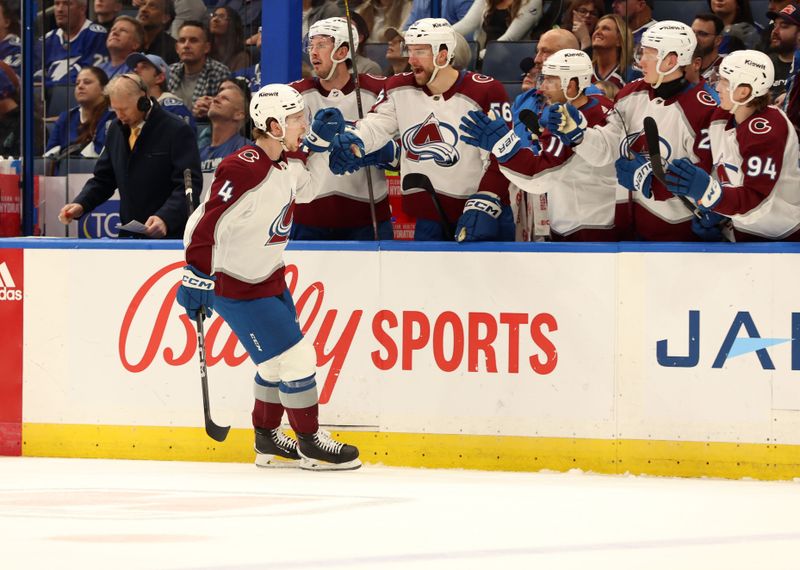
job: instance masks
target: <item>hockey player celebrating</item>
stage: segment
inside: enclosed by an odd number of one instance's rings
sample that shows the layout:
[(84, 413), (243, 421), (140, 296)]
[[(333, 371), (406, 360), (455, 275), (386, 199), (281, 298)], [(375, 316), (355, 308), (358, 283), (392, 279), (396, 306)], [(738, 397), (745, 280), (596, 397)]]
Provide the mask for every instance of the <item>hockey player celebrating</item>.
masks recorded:
[[(406, 30), (404, 39), (412, 71), (388, 78), (383, 93), (369, 113), (357, 123), (354, 132), (346, 131), (335, 136), (331, 145), (330, 166), (337, 172), (351, 172), (363, 166), (363, 159), (356, 156), (353, 145), (368, 156), (399, 134), (402, 148), (400, 168), (403, 179), (403, 210), (416, 218), (415, 240), (449, 240), (455, 237), (444, 229), (458, 223), (455, 233), (459, 241), (511, 241), (514, 237), (514, 225), (508, 199), (508, 182), (500, 173), (495, 159), (487, 152), (464, 143), (459, 137), (458, 127), (461, 117), (471, 110), (494, 111), (510, 123), (510, 110), (505, 90), (501, 83), (489, 77), (467, 71), (457, 71), (452, 65), (456, 44), (456, 35), (445, 19), (426, 18), (417, 21)], [(312, 130), (315, 135), (323, 125), (315, 120)]]
[(576, 153), (590, 164), (597, 166), (615, 163), (618, 178), (616, 220), (617, 229), (631, 228), (627, 238), (662, 241), (697, 241), (698, 237), (692, 230), (693, 213), (658, 180), (653, 177), (643, 126), (644, 119), (649, 116), (655, 120), (660, 130), (660, 156), (667, 160), (686, 158), (706, 169), (710, 168), (711, 159), (707, 127), (716, 106), (715, 100), (705, 89), (704, 83), (692, 84), (685, 80), (683, 67), (689, 65), (696, 45), (696, 37), (690, 27), (677, 21), (662, 21), (649, 28), (642, 36), (639, 61), (644, 77), (628, 84), (619, 92), (615, 101), (615, 113), (609, 116), (606, 125), (589, 128), (585, 117), (572, 104), (557, 104), (549, 109), (544, 123), (566, 143), (573, 145)]
[(711, 176), (683, 157), (671, 162), (666, 173), (667, 187), (674, 193), (692, 198), (703, 211), (712, 211), (732, 218), (735, 241), (800, 240), (800, 169), (798, 165), (798, 138), (787, 116), (776, 107), (768, 106), (770, 89), (774, 80), (774, 68), (769, 56), (759, 51), (741, 50), (724, 57), (719, 69), (720, 79), (717, 86), (721, 99), (720, 108), (712, 117), (709, 131), (714, 168)]
[[(315, 379), (316, 353), (312, 344), (304, 338), (297, 322), (296, 309), (285, 283), (282, 253), (287, 244), (295, 201), (306, 202), (312, 199), (315, 185), (301, 161), (289, 157), (298, 150), (308, 127), (303, 98), (291, 86), (272, 84), (260, 89), (253, 97), (250, 107), (255, 145), (245, 147), (221, 161), (205, 201), (189, 218), (184, 237), (187, 264), (177, 298), (192, 319), (217, 310), (238, 337), (257, 367), (255, 379), (255, 404), (252, 416), (255, 433), (256, 464), (264, 467), (292, 465), (308, 469), (355, 469), (361, 465), (356, 448), (333, 440), (318, 424), (318, 397)], [(284, 409), (298, 440), (291, 438), (280, 429)]]
[[(309, 157), (307, 164), (320, 188), (314, 201), (308, 204), (300, 204), (296, 207), (291, 239), (309, 240), (365, 240), (373, 238), (367, 176), (371, 176), (379, 239), (392, 239), (393, 235), (388, 200), (388, 190), (384, 169), (371, 167), (349, 176), (335, 176), (328, 167), (329, 156), (323, 153), (327, 148), (327, 143), (321, 139), (309, 143), (309, 148), (317, 152)], [(344, 18), (335, 17), (318, 21), (311, 25), (308, 34), (308, 55), (317, 77), (298, 81), (291, 84), (303, 97), (312, 116), (322, 109), (334, 108), (340, 112), (333, 115), (339, 123), (358, 120), (358, 97), (362, 97), (362, 107), (369, 110), (384, 87), (385, 78), (359, 73), (360, 94), (356, 91), (351, 72), (351, 53), (356, 53), (358, 46), (358, 31), (352, 26), (354, 49), (350, 50), (347, 22)], [(385, 149), (378, 153), (376, 164), (385, 157), (390, 164), (397, 157), (395, 141), (390, 141)]]
[[(492, 152), (499, 162), (500, 170), (511, 182), (523, 190), (535, 194), (548, 193), (551, 236), (554, 240), (587, 241), (613, 241), (618, 238), (613, 230), (614, 221), (616, 184), (614, 168), (611, 164), (600, 167), (592, 166), (549, 131), (545, 131), (539, 141), (541, 150), (538, 155), (530, 148), (525, 146), (514, 131), (509, 131), (501, 117), (492, 119), (480, 111), (471, 111), (462, 120), (460, 127), (464, 141)], [(543, 76), (539, 88), (548, 105), (569, 102), (583, 114), (589, 126), (604, 125), (613, 103), (602, 95), (586, 95), (585, 90), (590, 84), (593, 71), (592, 61), (586, 53), (576, 49), (562, 49), (544, 60), (541, 70)]]

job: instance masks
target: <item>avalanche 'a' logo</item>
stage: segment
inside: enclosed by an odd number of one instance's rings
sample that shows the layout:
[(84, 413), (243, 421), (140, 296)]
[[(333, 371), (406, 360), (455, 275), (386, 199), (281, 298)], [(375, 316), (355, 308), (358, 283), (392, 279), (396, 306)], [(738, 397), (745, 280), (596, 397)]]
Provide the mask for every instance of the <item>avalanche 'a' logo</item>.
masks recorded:
[[(639, 154), (649, 158), (649, 154), (644, 130), (627, 135), (620, 143), (619, 151), (621, 157), (633, 156)], [(671, 146), (668, 141), (659, 135), (659, 149), (662, 163), (670, 159), (672, 152)]]
[(422, 123), (410, 128), (403, 133), (402, 142), (408, 159), (417, 162), (427, 160), (433, 160), (437, 165), (448, 167), (455, 165), (461, 156), (455, 146), (458, 140), (457, 132), (452, 126), (441, 122), (431, 113)]
[(716, 174), (716, 179), (722, 187), (729, 187), (733, 185), (729, 172), (736, 174), (738, 174), (739, 170), (735, 165), (728, 163), (719, 163), (715, 165), (714, 170)]
[(283, 208), (279, 214), (271, 224), (269, 231), (269, 237), (265, 245), (272, 245), (283, 244), (288, 240), (293, 220), (293, 212), (295, 204), (294, 199)]

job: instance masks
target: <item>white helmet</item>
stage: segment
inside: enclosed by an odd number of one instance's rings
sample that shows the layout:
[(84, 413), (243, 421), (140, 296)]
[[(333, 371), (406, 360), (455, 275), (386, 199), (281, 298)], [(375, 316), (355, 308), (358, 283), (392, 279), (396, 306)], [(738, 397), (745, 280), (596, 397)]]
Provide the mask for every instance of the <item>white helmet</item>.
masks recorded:
[[(691, 27), (679, 21), (664, 20), (649, 27), (642, 36), (641, 43), (642, 48), (646, 47), (658, 50), (656, 67), (659, 78), (654, 87), (658, 87), (663, 80), (664, 76), (670, 74), (680, 67), (692, 64), (692, 57), (697, 44), (696, 36)], [(662, 61), (671, 53), (677, 53), (677, 63), (673, 68), (665, 72), (660, 71)]]
[(283, 84), (269, 84), (262, 87), (254, 94), (250, 103), (250, 115), (256, 128), (272, 136), (269, 132), (268, 124), (269, 118), (276, 119), (285, 135), (286, 129), (286, 117), (299, 111), (304, 110), (305, 106), (304, 100), (300, 93), (291, 86)]
[[(561, 80), (561, 87), (565, 97), (570, 102), (578, 98), (581, 94), (591, 83), (591, 79), (594, 71), (591, 59), (585, 52), (575, 49), (562, 49), (547, 58), (542, 65), (541, 74), (547, 76), (558, 76)], [(574, 97), (570, 97), (567, 93), (569, 83), (573, 78), (577, 79), (578, 87), (578, 92)]]
[[(774, 66), (770, 58), (765, 53), (754, 50), (739, 50), (725, 56), (719, 67), (719, 75), (728, 81), (730, 98), (734, 106), (731, 112), (735, 111), (738, 106), (747, 104), (753, 99), (768, 93), (774, 81)], [(734, 101), (733, 93), (740, 85), (748, 85), (752, 88), (749, 97), (744, 101)]]
[[(333, 41), (333, 49), (331, 53), (331, 59), (333, 63), (331, 70), (325, 80), (329, 80), (333, 77), (337, 65), (349, 59), (352, 59), (352, 54), (357, 52), (359, 44), (359, 36), (357, 28), (354, 24), (351, 26), (353, 42), (353, 46), (350, 46), (350, 38), (348, 32), (348, 28), (347, 19), (340, 17), (333, 17), (317, 21), (309, 27), (308, 38), (310, 44), (311, 38), (319, 35), (332, 37)], [(343, 59), (337, 60), (334, 55), (337, 50), (345, 43), (349, 46), (347, 54)]]
[[(452, 63), (455, 56), (457, 41), (455, 33), (448, 21), (442, 18), (423, 18), (413, 23), (406, 31), (404, 35), (404, 45), (427, 45), (431, 46), (434, 58), (434, 71), (428, 83), (432, 82), (440, 69)], [(440, 67), (436, 62), (436, 56), (439, 52), (442, 45), (446, 46), (447, 52), (447, 62)]]
[[(334, 42), (334, 52), (341, 46), (346, 43), (349, 45), (350, 41), (347, 28), (347, 19), (340, 17), (332, 17), (315, 22), (310, 26), (308, 34), (309, 39), (320, 35), (332, 37)], [(351, 59), (351, 54), (357, 51), (359, 44), (359, 33), (354, 23), (351, 27), (354, 47), (348, 50), (348, 54), (344, 59)]]

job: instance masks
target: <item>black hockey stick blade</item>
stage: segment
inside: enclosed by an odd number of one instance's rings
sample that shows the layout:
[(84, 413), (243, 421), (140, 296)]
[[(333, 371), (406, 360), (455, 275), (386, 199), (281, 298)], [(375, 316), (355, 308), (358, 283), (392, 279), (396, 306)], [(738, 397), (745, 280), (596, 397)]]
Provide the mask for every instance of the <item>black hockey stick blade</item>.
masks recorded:
[(203, 320), (205, 317), (205, 311), (203, 307), (196, 317), (198, 352), (200, 364), (201, 385), (204, 411), (204, 416), (205, 428), (207, 435), (216, 441), (223, 442), (226, 438), (231, 426), (220, 426), (214, 423), (210, 414), (210, 406), (208, 384), (208, 380), (205, 345), (205, 338), (203, 324)]
[(405, 191), (415, 188), (420, 188), (426, 191), (431, 197), (440, 219), (441, 226), (448, 240), (454, 240), (454, 232), (445, 214), (435, 190), (430, 180), (426, 175), (419, 173), (410, 173), (402, 177), (402, 189)]
[[(651, 116), (646, 116), (643, 121), (645, 136), (648, 149), (649, 160), (651, 164), (654, 177), (660, 181), (665, 187), (667, 186), (666, 177), (664, 170), (660, 153), (660, 138), (657, 123)], [(701, 216), (696, 206), (689, 199), (682, 195), (677, 195), (680, 200), (696, 217), (700, 218)]]
[(536, 113), (529, 109), (523, 109), (519, 114), (520, 122), (525, 126), (528, 131), (537, 137), (541, 135), (541, 129)]

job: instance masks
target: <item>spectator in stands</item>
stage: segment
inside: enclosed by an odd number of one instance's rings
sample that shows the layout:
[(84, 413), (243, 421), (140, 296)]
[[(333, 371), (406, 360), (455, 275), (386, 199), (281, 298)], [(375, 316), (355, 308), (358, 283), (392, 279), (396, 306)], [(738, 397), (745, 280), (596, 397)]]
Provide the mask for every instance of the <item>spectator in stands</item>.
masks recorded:
[(176, 40), (167, 33), (175, 16), (175, 8), (173, 0), (144, 0), (139, 8), (137, 19), (142, 23), (145, 33), (144, 52), (158, 55), (169, 64), (175, 63), (179, 61), (176, 49)]
[[(252, 94), (256, 92), (261, 88), (260, 62), (246, 68), (233, 71), (232, 75), (236, 80), (240, 79), (244, 81), (249, 85), (249, 89)], [(257, 48), (260, 53), (262, 43), (261, 38), (261, 31), (259, 27), (259, 31), (252, 37), (253, 43)], [(247, 40), (250, 41), (251, 37)]]
[(770, 91), (773, 100), (786, 91), (795, 52), (800, 46), (800, 3), (793, 1), (788, 4), (779, 12), (768, 12), (768, 16), (773, 20), (774, 26), (770, 40), (770, 58), (773, 64), (775, 76), (773, 85)]
[(218, 93), (213, 99), (207, 114), (211, 124), (211, 137), (208, 145), (200, 145), (201, 168), (203, 172), (214, 172), (222, 159), (246, 145), (254, 144), (242, 135), (242, 131), (248, 116), (249, 100), (249, 89), (244, 90), (235, 82), (228, 80), (223, 83)]
[(619, 89), (637, 76), (631, 66), (633, 61), (633, 37), (623, 18), (617, 15), (608, 14), (600, 18), (596, 26), (592, 39), (592, 60), (594, 68), (592, 83), (600, 81), (609, 81), (616, 84)]
[(47, 33), (44, 42), (45, 86), (50, 86), (55, 84), (74, 83), (80, 69), (87, 66), (98, 65), (107, 60), (106, 39), (106, 30), (86, 18), (86, 0), (54, 0), (54, 15), (57, 28)]
[(245, 50), (245, 45), (242, 25), (240, 17), (237, 12), (229, 7), (215, 8), (210, 20), (209, 30), (211, 47), (209, 57), (222, 63), (232, 70), (244, 69), (250, 65), (249, 53)]
[[(774, 22), (771, 18), (769, 22), (770, 23), (761, 30), (760, 39), (758, 46), (759, 51), (768, 52), (772, 31), (774, 27)], [(767, 14), (770, 12), (780, 12), (791, 0), (768, 0), (767, 5)], [(762, 14), (754, 13), (754, 19), (755, 19)]]
[(408, 60), (408, 56), (403, 54), (403, 33), (395, 28), (388, 28), (384, 33), (384, 40), (387, 44), (386, 58), (388, 65), (383, 74), (388, 77), (397, 74), (403, 73), (411, 70)]
[(607, 98), (613, 101), (616, 97), (620, 89), (616, 84), (610, 81), (601, 81), (594, 83), (594, 86), (600, 90)]
[[(6, 0), (0, 0), (0, 59), (10, 67), (18, 77), (21, 71), (21, 44), (19, 36), (20, 32), (19, 14), (9, 8)], [(36, 56), (40, 51), (35, 49), (34, 54), (35, 59), (38, 60)], [(35, 63), (34, 69), (38, 68)]]
[(463, 19), (453, 26), (454, 30), (466, 37), (478, 32), (474, 38), (484, 50), (487, 43), (493, 41), (509, 41), (522, 40), (540, 20), (542, 13), (542, 0), (474, 0), (470, 9)]
[(50, 157), (82, 156), (88, 158), (96, 158), (101, 154), (105, 145), (106, 135), (109, 125), (115, 116), (104, 93), (104, 89), (110, 79), (100, 67), (91, 66), (84, 68), (79, 72), (74, 90), (76, 106), (62, 113), (56, 122), (47, 142), (45, 156)]
[(562, 18), (561, 27), (567, 30), (571, 30), (578, 39), (580, 43), (580, 49), (586, 51), (591, 47), (591, 37), (593, 34), (599, 18), (604, 14), (604, 6), (602, 0), (571, 0), (566, 9)]
[(180, 99), (165, 89), (169, 78), (169, 71), (166, 62), (161, 58), (154, 54), (135, 53), (130, 55), (126, 61), (127, 65), (135, 73), (140, 76), (148, 88), (148, 95), (156, 99), (159, 105), (165, 110), (179, 117), (194, 129), (196, 128), (196, 122), (191, 112)]
[(708, 82), (711, 86), (715, 85), (718, 79), (718, 69), (722, 59), (719, 53), (722, 37), (723, 23), (714, 13), (701, 13), (696, 16), (691, 26), (697, 40), (695, 55), (701, 58), (699, 70), (699, 75)]
[[(473, 4), (473, 0), (441, 0), (441, 17), (447, 20), (452, 26), (464, 18)], [(403, 30), (407, 29), (413, 22), (423, 18), (430, 17), (432, 13), (432, 0), (413, 0), (411, 11), (408, 17), (402, 27)], [(472, 40), (471, 34), (464, 39)]]
[(365, 0), (356, 10), (365, 20), (371, 37), (382, 38), (386, 29), (391, 27), (400, 28), (406, 21), (410, 13), (412, 5), (411, 0)]
[(340, 9), (336, 4), (328, 0), (303, 0), (302, 27), (302, 37), (306, 38), (309, 27), (317, 21), (333, 17), (344, 16), (344, 8)]
[(116, 18), (120, 15), (123, 9), (123, 2), (120, 0), (94, 0), (93, 9), (94, 7), (94, 21), (108, 32), (110, 31)]
[(180, 62), (171, 65), (168, 84), (169, 90), (181, 99), (192, 111), (196, 119), (205, 119), (213, 97), (219, 90), (221, 83), (231, 75), (229, 68), (217, 61), (208, 57), (211, 48), (206, 31), (202, 24), (197, 21), (186, 21), (181, 27), (177, 42), (177, 46)]
[(73, 202), (65, 205), (59, 213), (59, 220), (66, 224), (104, 203), (119, 189), (121, 224), (137, 221), (144, 224), (144, 234), (120, 230), (120, 237), (182, 238), (188, 214), (184, 188), (184, 170), (188, 168), (192, 172), (193, 201), (196, 206), (202, 187), (199, 155), (194, 131), (182, 121), (162, 109), (146, 95), (147, 88), (136, 74), (119, 75), (109, 82), (105, 91), (118, 118), (111, 123), (106, 140), (106, 149), (97, 161), (93, 175)]
[[(174, 7), (171, 22), (165, 31), (173, 37), (177, 37), (178, 30), (184, 21), (192, 20), (205, 21), (207, 17), (207, 10), (206, 3), (202, 0), (173, 0)], [(147, 0), (132, 0), (132, 5), (137, 8), (143, 7)], [(226, 4), (231, 2), (225, 1)]]
[(364, 46), (367, 42), (370, 36), (370, 31), (364, 18), (358, 12), (351, 12), (352, 23), (355, 25), (359, 35), (358, 48), (355, 61), (359, 74), (364, 73), (380, 76), (382, 72), (378, 63), (368, 58), (364, 54)]
[(627, 26), (633, 38), (634, 45), (633, 52), (635, 53), (639, 46), (643, 33), (657, 21), (652, 16), (652, 4), (653, 0), (612, 0), (612, 7), (613, 13), (623, 19), (623, 22), (627, 22)]
[(140, 51), (143, 47), (144, 37), (144, 28), (139, 21), (131, 17), (123, 15), (118, 17), (112, 26), (106, 41), (106, 46), (111, 59), (98, 66), (105, 72), (109, 79), (118, 74), (131, 71), (126, 62), (127, 57), (132, 53)]
[(723, 34), (723, 40), (719, 50), (723, 54), (727, 54), (738, 49), (754, 49), (759, 41), (759, 34), (754, 23), (750, 7), (749, 0), (708, 0), (710, 10), (721, 19), (724, 25)]
[(231, 4), (238, 7), (236, 9), (241, 19), (245, 37), (255, 34), (261, 25), (262, 0), (234, 0)]
[(21, 148), (20, 127), (21, 123), (19, 103), (19, 78), (10, 66), (4, 62), (0, 62), (0, 156), (7, 157), (21, 157)]

